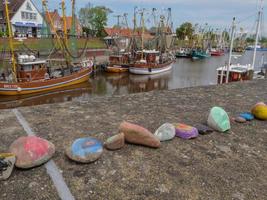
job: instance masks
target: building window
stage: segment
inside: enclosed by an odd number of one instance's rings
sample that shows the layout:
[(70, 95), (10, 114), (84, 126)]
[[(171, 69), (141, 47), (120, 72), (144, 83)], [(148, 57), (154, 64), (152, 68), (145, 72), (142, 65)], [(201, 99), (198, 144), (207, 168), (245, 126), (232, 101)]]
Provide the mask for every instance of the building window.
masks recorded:
[(32, 8), (30, 3), (28, 2), (27, 1), (26, 9), (30, 11), (32, 11)]
[(3, 11), (0, 11), (0, 19), (3, 19)]
[(36, 13), (22, 12), (21, 13), (21, 18), (24, 20), (37, 20), (37, 14)]
[(26, 15), (25, 17), (25, 12), (21, 12), (21, 18), (24, 19), (25, 19)]

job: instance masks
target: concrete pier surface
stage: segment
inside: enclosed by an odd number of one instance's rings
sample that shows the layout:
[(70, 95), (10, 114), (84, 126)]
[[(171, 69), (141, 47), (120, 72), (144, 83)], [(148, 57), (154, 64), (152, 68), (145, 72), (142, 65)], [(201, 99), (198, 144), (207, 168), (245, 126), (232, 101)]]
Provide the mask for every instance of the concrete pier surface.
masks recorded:
[[(84, 165), (74, 163), (67, 158), (64, 153), (65, 149), (70, 142), (77, 138), (91, 136), (104, 141), (110, 136), (117, 133), (119, 124), (124, 120), (142, 125), (153, 132), (162, 124), (166, 122), (175, 123), (181, 122), (191, 125), (201, 122), (205, 122), (210, 109), (214, 106), (222, 106), (232, 118), (241, 112), (249, 111), (254, 104), (261, 101), (267, 101), (267, 80), (256, 81), (217, 86), (200, 87), (122, 96), (92, 98), (66, 103), (20, 108), (18, 110), (26, 120), (33, 131), (38, 135), (54, 143), (56, 147), (56, 153), (53, 160), (59, 168), (70, 191), (75, 199), (136, 200), (144, 199), (149, 200), (162, 199), (175, 200), (188, 199), (205, 200), (234, 199), (239, 200), (266, 199), (267, 189), (267, 122), (255, 120), (244, 124), (232, 123), (232, 129), (227, 133), (214, 133), (187, 141), (176, 138), (172, 141), (163, 143), (160, 149), (153, 149), (129, 144), (119, 151), (105, 151), (102, 157), (95, 163)], [(57, 191), (44, 166), (28, 170), (21, 170), (15, 169), (9, 180), (0, 182), (0, 200), (60, 199)], [(15, 139), (26, 134), (16, 117), (13, 110), (0, 110), (0, 152), (5, 152)]]

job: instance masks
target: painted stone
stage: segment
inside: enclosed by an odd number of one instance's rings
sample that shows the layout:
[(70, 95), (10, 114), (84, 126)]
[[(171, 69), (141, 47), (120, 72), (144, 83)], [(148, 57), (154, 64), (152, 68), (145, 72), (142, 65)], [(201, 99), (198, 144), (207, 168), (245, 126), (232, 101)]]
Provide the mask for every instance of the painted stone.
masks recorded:
[(194, 127), (179, 123), (177, 124), (175, 124), (176, 134), (176, 136), (181, 138), (184, 139), (191, 139), (195, 138), (199, 136), (199, 134), (198, 130)]
[(244, 112), (246, 113), (242, 113), (238, 116), (246, 120), (247, 121), (251, 121), (255, 118), (253, 114), (248, 112)]
[(11, 175), (15, 164), (16, 158), (15, 154), (9, 153), (1, 153), (0, 156), (0, 180), (7, 180)]
[(149, 131), (146, 129), (142, 127), (131, 123), (126, 122), (122, 122), (119, 127), (119, 131), (124, 133), (126, 142), (134, 144), (141, 145), (154, 148), (159, 148), (160, 146), (160, 140), (156, 137)]
[(102, 143), (98, 140), (97, 139), (88, 137), (89, 138), (80, 138), (74, 141), (66, 151), (66, 155), (72, 160), (81, 163), (91, 163), (99, 159), (101, 156), (103, 152), (103, 147)]
[(218, 107), (213, 107), (210, 112), (207, 123), (209, 127), (210, 127), (217, 131), (221, 132), (225, 132), (229, 130), (230, 130), (231, 126), (230, 124), (230, 120), (228, 115), (222, 108)]
[(203, 124), (197, 124), (196, 123), (195, 128), (198, 130), (199, 134), (204, 135), (208, 134), (213, 133), (214, 130), (207, 126)]
[(245, 118), (241, 117), (236, 117), (234, 120), (235, 122), (240, 123), (246, 123), (247, 121)]
[(257, 104), (252, 108), (252, 111), (251, 111), (254, 116), (258, 119), (261, 120), (267, 120), (267, 105), (265, 103), (261, 102)]
[(160, 141), (166, 141), (171, 140), (175, 137), (176, 133), (176, 131), (174, 125), (173, 125), (169, 123), (166, 123), (164, 124), (158, 128), (154, 134)]
[(50, 142), (44, 139), (34, 136), (29, 136), (27, 137), (21, 137), (19, 138), (11, 144), (10, 148), (10, 152), (16, 155), (16, 161), (15, 165), (16, 167), (26, 169), (31, 168), (42, 165), (51, 159), (55, 152), (55, 145)]
[(104, 145), (106, 149), (111, 150), (118, 150), (124, 147), (125, 143), (125, 138), (124, 133), (119, 133), (121, 134), (118, 134), (112, 137), (108, 138), (108, 139), (105, 143)]

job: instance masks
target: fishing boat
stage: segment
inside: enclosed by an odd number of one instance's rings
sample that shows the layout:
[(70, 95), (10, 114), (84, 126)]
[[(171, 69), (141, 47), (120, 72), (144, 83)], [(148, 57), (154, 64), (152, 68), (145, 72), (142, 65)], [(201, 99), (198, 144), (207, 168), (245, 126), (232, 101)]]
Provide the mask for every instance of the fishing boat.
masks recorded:
[(137, 56), (142, 57), (142, 59), (137, 60), (134, 64), (130, 66), (129, 71), (130, 69), (130, 73), (142, 75), (148, 75), (162, 73), (168, 71), (172, 69), (173, 61), (167, 56), (163, 56), (159, 51), (153, 50), (144, 50), (141, 52), (137, 52)]
[(201, 59), (205, 59), (210, 57), (210, 53), (209, 55), (208, 51), (204, 51), (199, 49), (196, 49), (192, 50), (192, 59), (194, 60)]
[(52, 68), (48, 66), (48, 60), (39, 60), (33, 56), (23, 55), (19, 55), (18, 58), (18, 62), (15, 66), (15, 70), (16, 72), (14, 76), (11, 75), (7, 76), (3, 73), (1, 78), (0, 85), (0, 95), (21, 95), (41, 92), (55, 89), (85, 82), (89, 80), (89, 76), (92, 72), (92, 64), (90, 60), (86, 60), (76, 64), (72, 66), (71, 70), (68, 68)]
[(192, 57), (191, 52), (191, 50), (186, 48), (181, 48), (176, 52), (175, 57), (178, 58), (191, 58)]
[(142, 26), (141, 43), (141, 50), (135, 52), (134, 55), (135, 53), (133, 64), (130, 65), (129, 69), (130, 73), (134, 74), (143, 75), (148, 75), (162, 73), (171, 70), (173, 65), (174, 60), (173, 55), (169, 52), (167, 50), (166, 37), (167, 39), (165, 32), (164, 33), (165, 26), (164, 21), (165, 17), (160, 15), (159, 33), (157, 37), (158, 43), (157, 50), (148, 50), (144, 49), (144, 35), (145, 31), (144, 16), (144, 12), (141, 12), (141, 22)]
[[(253, 79), (254, 71), (251, 65), (245, 65), (235, 64), (231, 64), (229, 70), (229, 74), (228, 83), (233, 82), (244, 81)], [(222, 82), (222, 83), (226, 83), (227, 77), (228, 66), (224, 66), (217, 69), (217, 81), (219, 85)], [(222, 76), (222, 80), (221, 79)]]
[(211, 49), (210, 51), (210, 55), (213, 56), (221, 56), (225, 55), (224, 51), (220, 49)]
[(121, 73), (128, 72), (129, 70), (130, 58), (130, 54), (126, 53), (122, 53), (124, 54), (114, 55), (109, 56), (109, 64), (105, 69), (106, 72), (113, 73)]
[(252, 80), (254, 77), (255, 66), (257, 50), (257, 46), (259, 39), (259, 34), (262, 16), (263, 14), (263, 1), (261, 1), (261, 4), (258, 12), (257, 21), (256, 36), (253, 55), (252, 64), (243, 65), (237, 64), (238, 65), (233, 65), (231, 61), (233, 56), (234, 57), (237, 55), (232, 55), (233, 52), (234, 38), (236, 30), (236, 20), (234, 17), (233, 19), (231, 31), (231, 39), (229, 57), (227, 66), (224, 66), (217, 69), (218, 74), (217, 75), (218, 81), (216, 81), (220, 84), (239, 81), (248, 80)]
[[(1, 77), (0, 86), (0, 95), (20, 95), (36, 93), (40, 92), (47, 91), (80, 83), (88, 81), (90, 75), (92, 71), (92, 61), (84, 59), (79, 61), (73, 62), (68, 59), (66, 59), (58, 65), (52, 66), (48, 64), (52, 62), (47, 59), (39, 60), (33, 55), (21, 54), (15, 54), (13, 46), (13, 34), (11, 25), (9, 17), (8, 0), (4, 0), (5, 7), (7, 24), (9, 36), (9, 44), (11, 52), (11, 62), (12, 68), (11, 73), (2, 73)], [(64, 37), (67, 38), (66, 32), (66, 27), (64, 26), (65, 31)], [(58, 41), (61, 41), (58, 35), (56, 34)], [(62, 1), (63, 11), (65, 3), (63, 6), (64, 1)], [(51, 17), (50, 19), (50, 23), (53, 24)], [(63, 46), (60, 42), (61, 46)]]

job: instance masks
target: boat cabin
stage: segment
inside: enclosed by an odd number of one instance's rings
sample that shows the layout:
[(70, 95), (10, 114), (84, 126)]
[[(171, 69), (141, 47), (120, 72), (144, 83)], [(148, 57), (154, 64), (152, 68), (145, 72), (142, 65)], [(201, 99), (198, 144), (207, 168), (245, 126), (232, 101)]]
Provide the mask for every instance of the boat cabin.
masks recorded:
[(35, 56), (21, 55), (19, 57), (18, 55), (17, 72), (17, 78), (19, 82), (26, 82), (39, 80), (46, 79), (47, 73), (47, 64), (46, 60), (36, 60)]
[(109, 61), (111, 65), (122, 64), (129, 64), (130, 62), (130, 55), (128, 54), (124, 54), (120, 55), (112, 55), (109, 57)]
[[(252, 80), (253, 78), (253, 73), (254, 73), (252, 68), (251, 65), (242, 65), (239, 64), (235, 65), (231, 65), (229, 71), (229, 83), (232, 82), (243, 81), (248, 80)], [(227, 66), (223, 66), (225, 67), (218, 68), (217, 71), (217, 81), (219, 85), (221, 81), (221, 76), (223, 76), (223, 83), (226, 83), (227, 71)]]
[[(136, 60), (142, 63), (152, 64), (153, 63), (158, 63), (162, 62), (159, 60), (161, 60), (159, 54), (161, 53), (158, 51), (153, 51), (155, 50), (148, 51), (150, 50), (145, 50), (142, 52), (143, 51), (138, 51), (136, 55)], [(143, 60), (142, 57), (142, 53), (143, 55)]]

